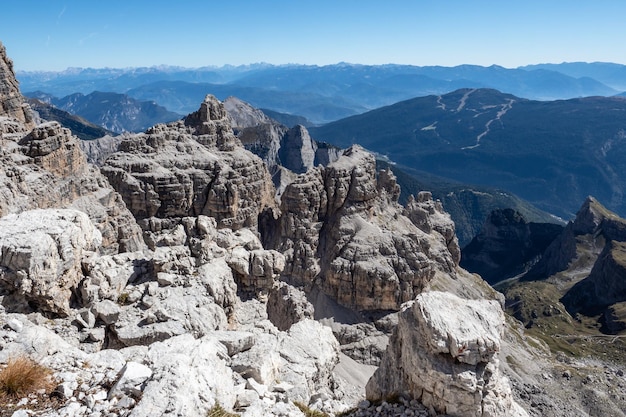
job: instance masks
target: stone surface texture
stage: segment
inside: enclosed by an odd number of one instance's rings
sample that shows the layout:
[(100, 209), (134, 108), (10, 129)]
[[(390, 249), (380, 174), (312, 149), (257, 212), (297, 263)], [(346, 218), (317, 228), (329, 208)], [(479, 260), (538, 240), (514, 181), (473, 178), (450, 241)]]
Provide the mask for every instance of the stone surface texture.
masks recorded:
[[(451, 242), (434, 228), (431, 232), (424, 232), (402, 213), (403, 209), (397, 203), (398, 187), (389, 173), (381, 174), (383, 181), (378, 182), (374, 157), (358, 146), (347, 149), (338, 160), (325, 167), (311, 169), (288, 185), (282, 196), (281, 215), (278, 220), (269, 220), (261, 229), (265, 245), (283, 253), (286, 258), (285, 278), (309, 290), (317, 285), (327, 294), (345, 306), (359, 310), (398, 310), (401, 304), (414, 298), (423, 289), (436, 273), (454, 275), (458, 264), (448, 248)], [(433, 219), (438, 224), (452, 224)]]
[(17, 120), (27, 128), (32, 128), (34, 125), (33, 117), (31, 111), (20, 92), (18, 83), (14, 72), (12, 60), (7, 55), (5, 46), (0, 41), (0, 117), (9, 117)]
[(70, 299), (83, 277), (81, 264), (87, 253), (98, 249), (102, 243), (102, 236), (85, 213), (74, 210), (47, 209), (26, 211), (19, 214), (13, 214), (0, 218), (0, 284), (18, 300), (22, 297), (26, 302), (35, 304), (39, 310), (67, 316), (70, 312)]
[(146, 132), (123, 141), (119, 146), (119, 150), (107, 159), (102, 169), (112, 185), (122, 196), (127, 206), (137, 219), (155, 217), (164, 218), (207, 215), (217, 219), (218, 225), (231, 228), (255, 227), (259, 213), (275, 206), (274, 189), (268, 173), (260, 159), (241, 147), (239, 140), (233, 134), (223, 105), (212, 96), (207, 96), (198, 111), (187, 116), (184, 120), (165, 125), (157, 125)]
[(402, 394), (418, 400), (434, 412), (454, 416), (485, 416), (528, 416), (513, 400), (508, 380), (499, 372), (498, 357), (504, 324), (504, 313), (496, 301), (463, 300), (449, 293), (427, 292), (421, 294), (400, 313), (398, 326), (395, 331), (381, 365), (367, 385), (367, 397), (371, 400), (385, 400)]

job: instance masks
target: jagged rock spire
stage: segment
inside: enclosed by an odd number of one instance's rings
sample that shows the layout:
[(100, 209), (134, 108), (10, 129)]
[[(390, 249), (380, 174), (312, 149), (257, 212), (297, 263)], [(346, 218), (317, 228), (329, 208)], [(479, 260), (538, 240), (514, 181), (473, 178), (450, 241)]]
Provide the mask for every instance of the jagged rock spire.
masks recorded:
[(0, 41), (0, 117), (10, 117), (18, 120), (30, 128), (34, 127), (32, 116), (29, 107), (24, 101), (19, 89), (19, 84), (15, 76), (12, 60), (7, 57), (6, 50), (3, 44)]

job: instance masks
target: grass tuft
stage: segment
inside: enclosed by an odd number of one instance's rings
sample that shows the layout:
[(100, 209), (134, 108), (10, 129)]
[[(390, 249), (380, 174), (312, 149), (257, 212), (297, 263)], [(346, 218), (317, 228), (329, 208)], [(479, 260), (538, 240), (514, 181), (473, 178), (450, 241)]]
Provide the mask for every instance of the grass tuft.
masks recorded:
[(0, 371), (0, 396), (6, 396), (14, 398), (22, 397), (39, 390), (48, 390), (52, 389), (53, 382), (51, 378), (52, 372), (47, 368), (24, 356), (10, 359), (5, 368)]
[(320, 411), (311, 409), (311, 408), (304, 404), (300, 402), (295, 401), (293, 404), (298, 408), (304, 413), (306, 417), (328, 417), (328, 414), (324, 413)]
[(233, 413), (231, 413), (227, 411), (218, 403), (216, 403), (208, 412), (207, 417), (239, 417), (239, 414)]

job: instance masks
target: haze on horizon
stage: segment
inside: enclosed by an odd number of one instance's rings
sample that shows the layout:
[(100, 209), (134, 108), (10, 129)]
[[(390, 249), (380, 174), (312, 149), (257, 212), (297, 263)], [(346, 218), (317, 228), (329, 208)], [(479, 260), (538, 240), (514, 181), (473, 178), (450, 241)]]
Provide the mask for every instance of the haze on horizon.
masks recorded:
[(0, 38), (18, 71), (46, 70), (59, 71), (70, 67), (119, 68), (167, 65), (195, 68), (205, 66), (242, 65), (259, 62), (278, 64), (290, 63), (323, 65), (347, 62), (358, 64), (398, 64), (451, 66), (469, 64), (488, 66), (494, 64), (512, 68), (528, 64), (584, 61), (612, 62), (626, 64), (626, 58), (621, 47), (626, 39), (626, 29), (622, 21), (626, 13), (626, 2), (619, 0), (596, 2), (569, 0), (509, 2), (447, 0), (393, 0), (386, 3), (371, 0), (347, 1), (232, 0), (228, 2), (190, 0), (183, 3), (174, 1), (112, 0), (105, 2), (88, 2), (77, 0), (32, 0), (3, 4)]

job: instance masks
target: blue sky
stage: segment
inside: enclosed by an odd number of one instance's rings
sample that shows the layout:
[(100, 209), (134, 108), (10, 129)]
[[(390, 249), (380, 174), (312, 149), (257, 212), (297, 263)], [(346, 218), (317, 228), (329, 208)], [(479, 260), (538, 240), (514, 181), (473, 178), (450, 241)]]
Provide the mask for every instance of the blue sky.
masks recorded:
[(3, 0), (1, 4), (0, 40), (5, 46), (17, 70), (60, 70), (70, 67), (122, 67), (168, 65), (192, 67), (263, 62), (278, 64), (293, 63), (325, 65), (340, 62), (371, 64), (394, 63), (420, 65), (496, 64), (508, 67), (547, 62), (594, 61), (626, 63), (626, 24), (626, 0), (542, 0), (507, 1), (465, 0), (315, 0), (209, 0), (197, 1), (151, 0)]

